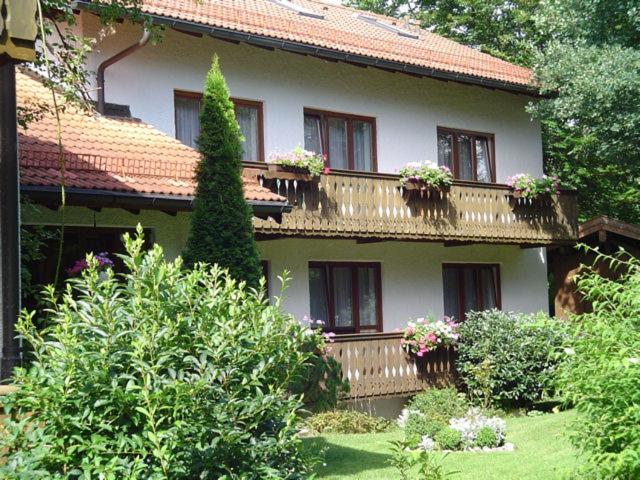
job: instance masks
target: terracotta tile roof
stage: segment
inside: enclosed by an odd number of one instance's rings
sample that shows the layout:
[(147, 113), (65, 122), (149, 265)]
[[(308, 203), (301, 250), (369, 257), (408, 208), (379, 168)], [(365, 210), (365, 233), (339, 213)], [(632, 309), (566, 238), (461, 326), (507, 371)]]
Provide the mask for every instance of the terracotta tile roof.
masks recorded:
[[(531, 70), (520, 67), (416, 27), (407, 27), (399, 20), (317, 0), (289, 0), (293, 3), (323, 16), (322, 19), (303, 15), (272, 0), (143, 0), (145, 11), (151, 15), (267, 37), (320, 47), (336, 51), (451, 73), (522, 86), (528, 85), (531, 80)], [(388, 27), (397, 27), (418, 35), (417, 39), (404, 36), (359, 18), (358, 13), (375, 19)]]
[[(192, 196), (195, 188), (194, 173), (199, 157), (199, 153), (145, 123), (136, 120), (108, 117), (68, 106), (61, 114), (65, 164), (65, 183), (68, 188), (91, 189), (165, 195)], [(19, 128), (19, 154), (22, 185), (39, 186), (59, 186), (60, 178), (55, 116), (49, 111), (41, 118), (28, 124), (28, 129)], [(51, 94), (35, 76), (18, 71), (16, 81), (19, 107), (29, 109), (51, 104)], [(285, 202), (284, 198), (259, 185), (255, 176), (243, 178), (246, 200)]]

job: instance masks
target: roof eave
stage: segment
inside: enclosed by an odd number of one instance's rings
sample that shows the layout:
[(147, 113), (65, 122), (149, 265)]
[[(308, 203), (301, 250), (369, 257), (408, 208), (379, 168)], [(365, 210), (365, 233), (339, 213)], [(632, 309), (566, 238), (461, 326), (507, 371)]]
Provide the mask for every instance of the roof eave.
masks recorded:
[[(154, 14), (146, 14), (157, 24), (177, 28), (181, 30), (210, 36), (234, 42), (243, 42), (256, 46), (276, 49), (323, 58), (385, 69), (408, 74), (428, 77), (446, 81), (451, 81), (532, 96), (541, 96), (539, 90), (533, 86), (485, 78), (477, 76), (430, 68), (420, 67), (415, 65), (381, 59), (368, 56), (342, 52), (338, 50), (297, 42), (279, 39), (267, 36), (248, 33), (165, 16)], [(79, 0), (76, 5), (90, 10), (96, 6), (84, 0)]]
[[(117, 208), (141, 210), (145, 209), (172, 212), (187, 212), (192, 210), (194, 197), (189, 195), (174, 195), (89, 189), (71, 188), (65, 188), (66, 205), (73, 206), (81, 206), (91, 208)], [(60, 204), (60, 188), (55, 186), (21, 185), (21, 193), (37, 203), (57, 208)], [(292, 210), (292, 206), (286, 202), (257, 200), (246, 200), (255, 215), (259, 217), (272, 216), (279, 216)]]

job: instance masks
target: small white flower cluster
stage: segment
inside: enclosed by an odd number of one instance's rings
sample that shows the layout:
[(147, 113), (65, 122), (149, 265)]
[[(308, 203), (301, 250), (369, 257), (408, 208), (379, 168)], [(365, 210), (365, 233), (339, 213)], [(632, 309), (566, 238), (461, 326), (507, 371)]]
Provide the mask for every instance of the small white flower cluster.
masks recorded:
[(400, 428), (404, 428), (409, 417), (409, 416), (414, 415), (419, 415), (423, 416), (424, 414), (422, 412), (405, 408), (404, 410), (403, 408), (397, 420), (397, 423)]
[(430, 452), (434, 450), (436, 445), (435, 446), (435, 441), (429, 437), (425, 435), (426, 436), (422, 436), (420, 443), (418, 445), (418, 449), (422, 450), (426, 452)]
[(478, 408), (470, 408), (466, 415), (460, 418), (454, 418), (450, 419), (449, 424), (451, 428), (460, 432), (463, 448), (467, 449), (473, 446), (477, 435), (480, 429), (487, 427), (491, 428), (496, 433), (497, 443), (496, 447), (504, 442), (506, 431), (506, 422), (502, 419), (498, 417), (485, 417)]

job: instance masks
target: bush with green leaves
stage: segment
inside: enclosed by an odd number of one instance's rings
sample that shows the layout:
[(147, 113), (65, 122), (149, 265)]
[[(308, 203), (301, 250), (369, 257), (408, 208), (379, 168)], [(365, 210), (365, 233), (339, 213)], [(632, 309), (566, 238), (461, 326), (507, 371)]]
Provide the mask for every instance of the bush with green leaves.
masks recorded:
[(445, 388), (430, 388), (414, 396), (408, 403), (407, 408), (411, 411), (416, 411), (421, 413), (428, 419), (438, 423), (443, 427), (447, 426), (450, 419), (455, 417), (459, 417), (465, 414), (469, 406), (463, 394), (459, 393), (455, 388), (451, 387)]
[(475, 440), (475, 446), (482, 448), (492, 448), (497, 447), (499, 442), (498, 437), (496, 433), (491, 427), (486, 426), (481, 428), (477, 433)]
[(436, 434), (434, 439), (440, 448), (446, 450), (455, 450), (459, 449), (462, 440), (460, 432), (456, 430), (449, 427), (445, 427)]
[(394, 427), (392, 422), (384, 418), (372, 416), (364, 413), (352, 410), (335, 410), (316, 414), (308, 418), (305, 423), (307, 428), (318, 433), (373, 433), (389, 431)]
[(428, 417), (420, 412), (409, 410), (403, 423), (405, 435), (405, 441), (415, 448), (421, 441), (423, 437), (433, 438), (443, 427), (442, 423), (438, 420), (428, 418)]
[(577, 282), (578, 290), (592, 306), (592, 312), (572, 317), (572, 333), (559, 369), (559, 389), (575, 407), (580, 414), (574, 426), (573, 443), (588, 454), (591, 477), (611, 479), (640, 479), (640, 261), (625, 255), (615, 256), (598, 255), (595, 264), (606, 262), (622, 276), (617, 279), (605, 278), (592, 269), (586, 269), (579, 274)]
[(567, 337), (567, 325), (560, 320), (552, 319), (541, 313), (528, 315), (494, 310), (470, 313), (460, 327), (460, 337), (456, 366), (461, 378), (471, 398), (475, 401), (483, 403), (487, 406), (495, 402), (503, 406), (517, 406), (528, 405), (553, 393), (554, 380), (557, 363), (557, 353)]
[(301, 398), (287, 391), (311, 355), (303, 349), (310, 332), (281, 310), (279, 299), (272, 306), (264, 294), (245, 288), (219, 267), (196, 264), (192, 270), (185, 270), (180, 259), (166, 263), (160, 246), (143, 254), (141, 234), (134, 240), (126, 237), (125, 273), (116, 275), (110, 270), (106, 280), (99, 278), (96, 260), (89, 257), (90, 267), (78, 278), (70, 280), (59, 298), (49, 288), (47, 328), (37, 331), (32, 313), (23, 313), (18, 329), (31, 354), (29, 369), (16, 369), (13, 380), (19, 390), (3, 399), (6, 414), (0, 448), (6, 455), (0, 469), (0, 479), (102, 478), (107, 479), (306, 479), (311, 465), (296, 434)]

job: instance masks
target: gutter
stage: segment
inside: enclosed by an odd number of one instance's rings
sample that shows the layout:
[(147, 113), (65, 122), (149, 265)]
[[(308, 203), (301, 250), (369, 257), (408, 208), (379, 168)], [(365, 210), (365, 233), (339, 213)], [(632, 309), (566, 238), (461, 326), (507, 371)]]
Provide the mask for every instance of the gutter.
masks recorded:
[[(185, 195), (175, 195), (155, 194), (102, 190), (95, 189), (65, 188), (66, 205), (101, 208), (150, 209), (176, 212), (181, 211), (185, 212), (192, 211), (194, 197)], [(21, 193), (39, 204), (58, 206), (60, 202), (60, 188), (53, 186), (43, 186), (21, 185)], [(292, 210), (292, 206), (286, 202), (247, 200), (247, 204), (252, 208), (253, 213), (257, 216), (280, 216), (284, 213), (288, 213)]]
[[(243, 42), (263, 48), (275, 49), (327, 59), (359, 64), (412, 75), (424, 76), (446, 81), (451, 81), (532, 96), (541, 96), (537, 89), (531, 86), (490, 79), (466, 74), (451, 72), (380, 59), (363, 55), (346, 53), (333, 49), (315, 46), (299, 42), (284, 40), (262, 35), (251, 34), (229, 29), (209, 26), (199, 23), (152, 14), (144, 14), (152, 19), (154, 24), (166, 26), (188, 32), (206, 35), (233, 42)], [(96, 6), (85, 0), (76, 2), (78, 6), (90, 11)]]
[(151, 36), (151, 32), (145, 28), (142, 36), (139, 41), (105, 60), (99, 65), (97, 72), (97, 92), (98, 96), (97, 109), (99, 113), (104, 115), (105, 111), (105, 69), (145, 46), (148, 42)]

